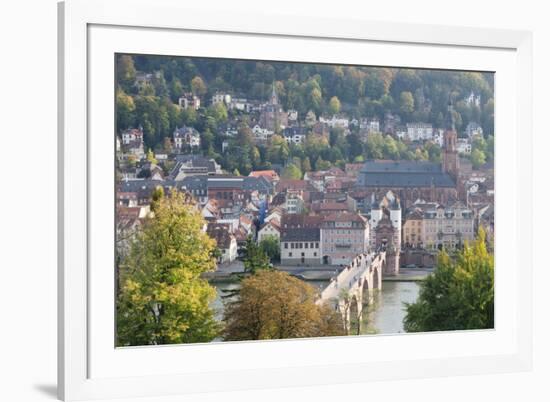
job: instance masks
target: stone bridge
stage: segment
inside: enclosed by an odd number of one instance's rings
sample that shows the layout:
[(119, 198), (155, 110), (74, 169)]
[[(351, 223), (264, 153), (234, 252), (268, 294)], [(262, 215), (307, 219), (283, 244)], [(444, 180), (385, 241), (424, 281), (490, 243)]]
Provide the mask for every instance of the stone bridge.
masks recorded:
[(349, 335), (352, 331), (352, 321), (356, 322), (357, 326), (356, 330), (358, 335), (361, 327), (362, 312), (364, 307), (372, 302), (374, 290), (381, 290), (382, 286), (382, 275), (385, 271), (386, 259), (386, 251), (379, 251), (359, 255), (335, 277), (331, 279), (330, 283), (321, 293), (316, 302), (318, 304), (327, 304), (341, 313), (345, 332)]

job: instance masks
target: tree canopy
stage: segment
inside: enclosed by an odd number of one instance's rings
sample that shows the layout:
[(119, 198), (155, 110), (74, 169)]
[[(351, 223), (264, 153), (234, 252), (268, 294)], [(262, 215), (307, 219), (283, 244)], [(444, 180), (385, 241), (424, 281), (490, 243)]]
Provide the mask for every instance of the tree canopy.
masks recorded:
[(480, 228), (477, 240), (471, 245), (467, 245), (452, 259), (444, 252), (440, 253), (435, 271), (422, 283), (419, 297), (415, 303), (406, 305), (407, 314), (404, 321), (405, 331), (413, 332), (476, 329), (494, 328), (494, 256), (487, 251), (484, 231)]
[(224, 315), (225, 328), (224, 335), (224, 340), (246, 340), (279, 339), (344, 335), (341, 315), (326, 306), (317, 306), (314, 301), (317, 292), (314, 287), (284, 272), (272, 270), (264, 270), (242, 280), (238, 299), (227, 303)]
[(120, 265), (120, 280), (121, 284), (117, 307), (117, 346), (140, 345), (153, 345), (177, 343), (207, 342), (212, 340), (218, 335), (219, 325), (215, 320), (210, 304), (215, 297), (215, 289), (199, 276), (204, 272), (216, 269), (213, 255), (216, 243), (203, 232), (204, 220), (194, 205), (189, 204), (182, 193), (174, 191), (167, 197), (160, 198), (163, 194), (158, 192), (153, 215), (146, 221), (142, 230), (138, 232), (127, 256)]

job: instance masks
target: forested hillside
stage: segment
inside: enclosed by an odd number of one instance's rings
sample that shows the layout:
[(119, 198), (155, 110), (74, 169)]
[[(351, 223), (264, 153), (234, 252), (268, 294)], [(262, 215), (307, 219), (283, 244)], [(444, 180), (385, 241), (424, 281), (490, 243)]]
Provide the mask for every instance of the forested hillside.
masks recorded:
[[(221, 107), (210, 107), (210, 96), (219, 91), (231, 93), (235, 97), (267, 101), (274, 85), (279, 99), (285, 110), (296, 109), (302, 121), (310, 110), (318, 117), (322, 115), (329, 116), (339, 111), (350, 117), (378, 117), (382, 123), (386, 112), (399, 115), (403, 124), (410, 122), (425, 122), (437, 127), (443, 126), (449, 94), (454, 98), (456, 128), (460, 134), (468, 122), (476, 122), (481, 125), (487, 138), (494, 134), (494, 86), (492, 73), (429, 70), (273, 62), (134, 55), (118, 55), (117, 60), (117, 132), (132, 126), (143, 126), (146, 147), (153, 149), (161, 148), (176, 126), (186, 125), (194, 127), (201, 133), (201, 146), (205, 152), (219, 159), (229, 168), (231, 164), (220, 155), (222, 141), (219, 131), (234, 112)], [(370, 157), (373, 151), (368, 149), (368, 144), (358, 144), (355, 138), (347, 138), (340, 155), (329, 155), (330, 150), (306, 157), (328, 159), (333, 163), (353, 160), (360, 156)], [(178, 99), (185, 91), (200, 96), (202, 108), (198, 111), (181, 109), (177, 104)], [(248, 152), (247, 157), (254, 159), (254, 153), (258, 153), (257, 161), (250, 161), (250, 167), (258, 167), (278, 160), (266, 160), (267, 150), (259, 149)], [(153, 74), (151, 84), (138, 88), (135, 78), (140, 72)], [(401, 152), (391, 158), (420, 158), (401, 146)], [(464, 100), (471, 92), (480, 95), (480, 105), (470, 104)], [(331, 138), (332, 146), (339, 139)], [(374, 142), (387, 141), (380, 137)]]

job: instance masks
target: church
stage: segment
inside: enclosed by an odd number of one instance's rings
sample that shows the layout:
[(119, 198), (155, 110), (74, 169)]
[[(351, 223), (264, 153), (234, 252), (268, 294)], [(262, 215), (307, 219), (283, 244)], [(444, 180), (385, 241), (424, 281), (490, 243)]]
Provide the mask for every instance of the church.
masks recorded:
[(459, 174), (459, 158), (457, 148), (457, 134), (454, 122), (452, 104), (449, 100), (444, 137), (444, 144), (442, 152), (442, 163), (437, 163), (425, 161), (394, 160), (369, 160), (365, 162), (359, 173), (355, 189), (365, 190), (368, 196), (373, 195), (377, 198), (382, 198), (389, 190), (397, 195), (404, 207), (408, 206), (418, 199), (446, 204), (451, 201), (458, 199), (458, 190), (460, 181)]

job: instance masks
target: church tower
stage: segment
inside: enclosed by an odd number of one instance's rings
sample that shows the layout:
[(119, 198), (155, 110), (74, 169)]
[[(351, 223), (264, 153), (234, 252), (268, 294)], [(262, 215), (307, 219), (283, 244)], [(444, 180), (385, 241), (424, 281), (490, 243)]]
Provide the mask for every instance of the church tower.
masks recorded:
[(278, 105), (278, 98), (275, 87), (275, 82), (273, 82), (272, 85), (272, 93), (270, 99), (270, 104), (273, 105)]
[(451, 97), (449, 97), (448, 107), (446, 121), (446, 125), (444, 135), (443, 169), (443, 171), (447, 173), (457, 181), (459, 170), (459, 161), (457, 147), (457, 135), (455, 127)]

